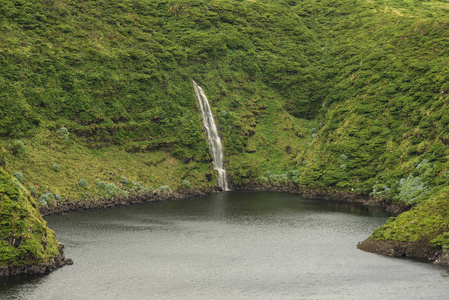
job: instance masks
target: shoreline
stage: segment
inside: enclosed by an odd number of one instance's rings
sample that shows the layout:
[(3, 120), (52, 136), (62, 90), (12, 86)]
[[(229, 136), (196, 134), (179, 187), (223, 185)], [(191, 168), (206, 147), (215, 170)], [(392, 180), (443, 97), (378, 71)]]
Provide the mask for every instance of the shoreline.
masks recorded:
[[(145, 194), (137, 194), (126, 197), (121, 196), (108, 198), (92, 198), (85, 200), (67, 200), (62, 202), (58, 202), (52, 205), (38, 207), (42, 216), (61, 214), (77, 211), (95, 209), (119, 207), (145, 203), (187, 198), (191, 197), (223, 192), (219, 188), (213, 187), (203, 189), (191, 190), (176, 190), (168, 192), (151, 191)], [(408, 206), (395, 203), (376, 197), (364, 196), (359, 194), (335, 190), (318, 190), (302, 189), (299, 187), (291, 184), (283, 186), (271, 185), (270, 186), (257, 184), (235, 185), (231, 191), (252, 192), (281, 192), (285, 193), (298, 194), (305, 198), (312, 199), (360, 203), (366, 206), (374, 206), (383, 208), (385, 212), (389, 213), (393, 215), (397, 215), (410, 209)]]
[[(312, 199), (360, 203), (366, 206), (373, 206), (380, 207), (386, 212), (394, 216), (396, 216), (411, 209), (412, 207), (396, 203), (376, 197), (364, 196), (359, 194), (334, 190), (315, 190), (301, 189), (297, 186), (265, 186), (257, 184), (253, 184), (236, 187), (235, 191), (264, 191), (283, 192), (299, 194), (304, 198)], [(396, 241), (374, 240), (368, 238), (357, 244), (357, 248), (363, 251), (386, 256), (395, 257), (402, 257), (434, 264), (444, 267), (449, 268), (449, 251), (445, 252), (432, 246), (430, 243), (420, 242), (406, 242)]]
[(72, 259), (65, 257), (63, 249), (65, 244), (59, 243), (59, 250), (60, 254), (55, 257), (44, 262), (30, 265), (24, 265), (4, 267), (4, 268), (0, 267), (0, 278), (9, 277), (19, 275), (45, 275), (50, 273), (53, 271), (66, 265), (72, 265), (73, 263)]
[[(152, 192), (145, 194), (132, 195), (128, 197), (122, 197), (100, 198), (77, 201), (71, 200), (60, 202), (55, 205), (39, 207), (39, 210), (42, 216), (46, 216), (84, 210), (108, 208), (127, 206), (137, 204), (172, 200), (175, 199), (183, 199), (191, 197), (222, 192), (217, 188), (207, 188), (196, 190), (184, 190), (165, 192)], [(395, 203), (376, 197), (370, 197), (348, 192), (333, 190), (316, 190), (302, 189), (295, 185), (279, 186), (273, 185), (267, 186), (256, 184), (248, 184), (244, 185), (234, 186), (232, 191), (251, 192), (280, 192), (298, 194), (305, 198), (345, 202), (361, 203), (363, 205), (381, 207), (384, 211), (393, 215), (397, 215), (410, 209), (409, 207)], [(376, 240), (367, 239), (357, 244), (357, 248), (364, 251), (391, 257), (406, 257), (439, 265), (449, 267), (449, 254), (433, 247), (429, 244), (421, 243)], [(62, 250), (64, 246), (61, 244), (61, 254), (50, 261), (35, 265), (0, 268), (0, 277), (7, 276), (31, 274), (47, 274), (54, 270), (63, 266), (73, 264), (70, 258), (66, 259)]]
[(421, 242), (386, 241), (384, 240), (373, 240), (369, 238), (357, 244), (357, 248), (364, 251), (391, 257), (405, 257), (425, 262), (431, 262), (438, 265), (449, 267), (449, 256), (441, 250), (434, 248), (430, 244)]
[(181, 199), (220, 192), (218, 189), (210, 188), (211, 189), (197, 190), (185, 190), (166, 192), (151, 192), (144, 194), (139, 194), (131, 195), (127, 197), (95, 198), (77, 201), (73, 200), (68, 200), (63, 202), (59, 202), (54, 205), (40, 207), (39, 210), (42, 216), (46, 216), (58, 214), (62, 214), (77, 211), (96, 209), (109, 208), (125, 206), (144, 203)]

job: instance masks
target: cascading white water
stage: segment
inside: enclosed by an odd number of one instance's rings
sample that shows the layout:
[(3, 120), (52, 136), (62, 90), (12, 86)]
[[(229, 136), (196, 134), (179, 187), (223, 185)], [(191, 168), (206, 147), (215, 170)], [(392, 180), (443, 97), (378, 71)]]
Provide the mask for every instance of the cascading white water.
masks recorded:
[(193, 81), (195, 92), (197, 98), (199, 103), (203, 121), (206, 131), (209, 145), (212, 155), (214, 168), (218, 173), (218, 185), (222, 190), (227, 191), (229, 190), (227, 183), (226, 176), (226, 171), (224, 167), (223, 158), (223, 150), (221, 142), (214, 120), (212, 112), (209, 105), (208, 100), (202, 88)]

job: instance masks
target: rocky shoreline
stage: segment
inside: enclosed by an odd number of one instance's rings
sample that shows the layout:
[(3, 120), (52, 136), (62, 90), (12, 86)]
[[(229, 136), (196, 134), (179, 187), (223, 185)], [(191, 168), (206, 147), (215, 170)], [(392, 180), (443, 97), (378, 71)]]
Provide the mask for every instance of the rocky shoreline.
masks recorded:
[(328, 189), (317, 190), (303, 189), (294, 185), (278, 186), (272, 185), (268, 186), (257, 184), (236, 186), (234, 190), (241, 191), (259, 191), (284, 192), (288, 193), (301, 194), (302, 197), (309, 199), (317, 199), (334, 201), (347, 202), (360, 203), (366, 206), (374, 206), (383, 208), (385, 212), (389, 213), (393, 215), (397, 215), (410, 209), (410, 206), (402, 205), (376, 197), (366, 196), (360, 194)]
[(209, 189), (199, 190), (188, 190), (156, 192), (151, 192), (144, 194), (137, 194), (126, 197), (119, 197), (101, 198), (81, 200), (76, 201), (70, 200), (54, 203), (53, 205), (43, 206), (38, 209), (43, 216), (66, 213), (75, 211), (106, 208), (110, 208), (130, 205), (151, 202), (164, 201), (174, 199), (179, 199), (219, 192), (219, 190), (214, 188)]
[(433, 247), (429, 243), (409, 242), (394, 241), (374, 240), (369, 238), (362, 242), (357, 245), (358, 249), (368, 252), (379, 254), (386, 256), (397, 257), (406, 257), (422, 261), (431, 262), (441, 265), (449, 266), (448, 264), (449, 261), (443, 257), (443, 252)]
[[(360, 203), (367, 206), (373, 206), (382, 207), (384, 211), (395, 216), (410, 209), (410, 206), (402, 205), (376, 197), (371, 197), (358, 194), (334, 190), (302, 190), (296, 186), (266, 186), (255, 184), (236, 187), (236, 190), (245, 191), (269, 191), (293, 193), (301, 194), (302, 197), (310, 199), (317, 199), (335, 201)], [(430, 262), (445, 267), (449, 267), (449, 251), (444, 253), (442, 250), (434, 247), (429, 243), (421, 242), (407, 242), (395, 241), (373, 240), (368, 238), (358, 244), (357, 248), (364, 251), (391, 257), (405, 257), (421, 261)]]
[(68, 258), (65, 258), (63, 250), (64, 246), (61, 242), (60, 244), (59, 255), (53, 258), (42, 263), (35, 264), (31, 265), (26, 265), (12, 266), (4, 268), (0, 268), (0, 277), (6, 277), (20, 275), (41, 275), (48, 274), (53, 271), (57, 269), (66, 265), (72, 265), (73, 263), (72, 259)]
[[(187, 190), (164, 192), (152, 192), (145, 194), (132, 195), (129, 197), (118, 197), (89, 199), (81, 201), (70, 200), (58, 203), (48, 206), (40, 207), (40, 211), (43, 216), (66, 213), (74, 211), (93, 209), (108, 208), (131, 205), (135, 204), (185, 198), (220, 192), (217, 188), (208, 188), (201, 190)], [(411, 208), (393, 203), (377, 197), (370, 197), (348, 192), (333, 190), (311, 190), (301, 189), (297, 186), (293, 185), (281, 186), (272, 185), (268, 186), (257, 184), (246, 184), (248, 185), (233, 186), (233, 191), (240, 191), (281, 192), (299, 194), (304, 198), (348, 202), (360, 203), (367, 206), (373, 206), (382, 207), (386, 212), (397, 215)], [(449, 254), (435, 248), (428, 244), (406, 242), (378, 241), (372, 240), (368, 238), (356, 246), (361, 250), (386, 256), (405, 257), (430, 262), (449, 267)], [(65, 259), (62, 249), (63, 245), (61, 244), (61, 254), (50, 261), (38, 265), (12, 267), (0, 269), (0, 277), (5, 276), (10, 276), (22, 274), (47, 274), (56, 269), (65, 265), (69, 265), (73, 263), (71, 259)]]
[[(150, 202), (162, 201), (174, 199), (179, 199), (219, 192), (219, 190), (214, 188), (200, 190), (189, 190), (156, 192), (152, 192), (145, 194), (139, 194), (128, 197), (117, 197), (105, 198), (89, 199), (81, 201), (76, 201), (72, 200), (54, 203), (53, 205), (39, 207), (39, 210), (42, 216), (66, 213), (76, 211), (93, 209), (108, 208)], [(60, 243), (59, 255), (45, 262), (31, 265), (23, 265), (0, 268), (0, 277), (6, 277), (20, 275), (48, 274), (57, 269), (66, 265), (72, 265), (73, 261), (69, 258), (65, 258), (63, 250), (64, 244)]]

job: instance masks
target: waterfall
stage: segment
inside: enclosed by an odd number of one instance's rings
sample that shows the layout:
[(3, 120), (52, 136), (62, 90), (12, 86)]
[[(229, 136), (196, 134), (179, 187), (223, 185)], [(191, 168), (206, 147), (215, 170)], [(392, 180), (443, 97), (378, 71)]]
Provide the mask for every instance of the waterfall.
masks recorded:
[(224, 167), (223, 160), (223, 150), (221, 142), (214, 120), (212, 112), (209, 105), (208, 100), (204, 92), (201, 87), (197, 85), (195, 81), (193, 81), (196, 97), (197, 97), (202, 115), (203, 123), (206, 130), (209, 145), (213, 159), (213, 163), (214, 167), (218, 174), (218, 185), (222, 190), (227, 191), (229, 190), (227, 183), (226, 177), (226, 171)]

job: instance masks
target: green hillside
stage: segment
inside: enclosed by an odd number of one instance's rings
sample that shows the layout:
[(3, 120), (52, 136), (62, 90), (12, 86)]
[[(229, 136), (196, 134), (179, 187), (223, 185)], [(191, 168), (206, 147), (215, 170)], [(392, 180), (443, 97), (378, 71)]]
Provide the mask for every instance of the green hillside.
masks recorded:
[(54, 232), (47, 227), (47, 223), (42, 218), (38, 210), (38, 203), (20, 183), (9, 175), (0, 166), (0, 214), (1, 218), (0, 235), (0, 276), (9, 275), (8, 267), (17, 267), (34, 264), (39, 264), (51, 266), (60, 255), (60, 246), (56, 240)]
[[(287, 1), (253, 0), (203, 0), (42, 1), (0, 0), (0, 143), (7, 151), (2, 155), (7, 171), (23, 184), (42, 205), (55, 205), (59, 202), (144, 193), (156, 189), (204, 189), (216, 186), (216, 178), (192, 84), (193, 78), (205, 90), (215, 115), (223, 141), (230, 185), (244, 187), (257, 184), (268, 187), (289, 185), (302, 189), (335, 190), (378, 197), (406, 205), (416, 205), (414, 212), (421, 214), (435, 197), (446, 204), (445, 189), (448, 183), (449, 106), (449, 2), (442, 1), (291, 0)], [(427, 242), (447, 232), (447, 210), (437, 209), (430, 212), (443, 218), (438, 228), (420, 239)], [(398, 218), (376, 232), (372, 239), (403, 240), (409, 237), (388, 234), (391, 224), (402, 226)], [(443, 247), (446, 242), (435, 242), (436, 247)]]

